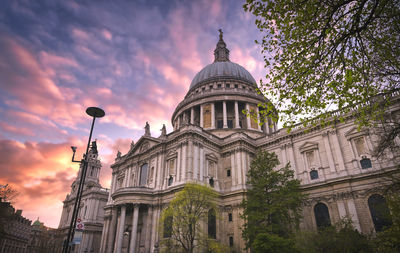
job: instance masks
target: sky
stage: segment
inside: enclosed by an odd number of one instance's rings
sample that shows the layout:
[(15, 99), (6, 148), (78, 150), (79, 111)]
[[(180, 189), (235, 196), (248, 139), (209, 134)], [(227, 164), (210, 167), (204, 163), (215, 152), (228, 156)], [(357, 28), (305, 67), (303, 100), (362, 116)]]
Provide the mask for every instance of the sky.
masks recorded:
[(213, 61), (213, 51), (218, 40), (218, 28), (224, 31), (224, 39), (230, 52), (230, 60), (244, 66), (257, 81), (265, 76), (265, 72), (261, 49), (254, 41), (263, 37), (254, 24), (254, 17), (242, 9), (243, 1), (236, 0), (162, 1), (61, 1), (45, 0), (39, 1), (0, 1), (0, 184), (9, 184), (21, 193), (13, 203), (16, 209), (22, 209), (25, 217), (32, 220), (40, 219), (47, 227), (58, 227), (64, 200), (78, 171), (78, 165), (71, 162), (71, 145), (78, 146), (77, 157), (81, 157), (85, 150), (92, 120), (85, 112), (87, 107), (95, 106), (104, 109), (106, 116), (96, 121), (92, 138), (97, 139), (102, 166), (100, 180), (103, 187), (109, 188), (111, 181), (111, 166), (119, 149), (123, 154), (127, 152), (132, 141), (136, 142), (143, 134), (146, 121), (150, 124), (152, 136), (159, 136), (162, 124), (166, 124), (167, 132), (172, 132), (171, 117), (176, 106), (184, 97), (195, 74)]

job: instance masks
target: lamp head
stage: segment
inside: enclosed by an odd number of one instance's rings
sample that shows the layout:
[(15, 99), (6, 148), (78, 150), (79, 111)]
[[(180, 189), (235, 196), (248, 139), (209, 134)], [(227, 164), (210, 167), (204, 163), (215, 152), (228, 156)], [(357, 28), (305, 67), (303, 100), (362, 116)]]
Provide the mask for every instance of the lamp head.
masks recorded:
[(76, 152), (77, 148), (76, 146), (71, 146), (71, 148), (74, 154)]

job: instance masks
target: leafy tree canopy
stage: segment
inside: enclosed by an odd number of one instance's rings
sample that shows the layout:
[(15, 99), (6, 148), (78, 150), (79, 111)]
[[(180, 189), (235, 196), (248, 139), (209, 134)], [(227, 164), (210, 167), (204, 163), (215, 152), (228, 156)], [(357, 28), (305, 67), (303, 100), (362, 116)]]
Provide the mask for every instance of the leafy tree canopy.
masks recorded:
[[(191, 183), (187, 183), (183, 189), (175, 195), (174, 199), (170, 202), (168, 207), (163, 212), (161, 218), (161, 225), (162, 231), (170, 233), (169, 238), (166, 242), (168, 248), (176, 248), (171, 252), (193, 252), (195, 248), (210, 244), (207, 240), (207, 234), (203, 232), (200, 225), (202, 221), (207, 221), (209, 210), (216, 210), (216, 203), (215, 201), (217, 194), (212, 188), (202, 185)], [(217, 245), (211, 243), (213, 248), (218, 248)]]
[[(256, 16), (256, 25), (263, 34), (263, 40), (258, 42), (262, 47), (262, 52), (264, 56), (265, 66), (268, 70), (267, 83), (261, 83), (260, 91), (272, 98), (279, 114), (275, 114), (272, 104), (267, 104), (263, 113), (270, 116), (279, 115), (285, 127), (292, 127), (296, 123), (301, 122), (305, 125), (309, 124), (311, 117), (317, 117), (323, 124), (332, 114), (325, 113), (337, 109), (344, 113), (355, 111), (359, 125), (367, 125), (381, 116), (382, 108), (378, 103), (371, 103), (371, 97), (377, 94), (390, 92), (400, 87), (400, 2), (391, 0), (247, 0), (244, 9)], [(332, 115), (336, 120), (343, 120), (343, 116)]]
[(256, 252), (276, 252), (276, 248), (281, 250), (278, 252), (293, 252), (293, 242), (291, 239), (294, 229), (297, 228), (301, 215), (301, 206), (304, 198), (304, 194), (300, 192), (300, 181), (293, 178), (293, 172), (288, 164), (282, 168), (278, 169), (279, 161), (275, 153), (270, 153), (266, 151), (260, 151), (253, 160), (247, 175), (250, 188), (247, 193), (247, 199), (243, 201), (242, 205), (244, 209), (242, 218), (246, 220), (242, 232), (243, 237), (246, 241), (246, 246)]

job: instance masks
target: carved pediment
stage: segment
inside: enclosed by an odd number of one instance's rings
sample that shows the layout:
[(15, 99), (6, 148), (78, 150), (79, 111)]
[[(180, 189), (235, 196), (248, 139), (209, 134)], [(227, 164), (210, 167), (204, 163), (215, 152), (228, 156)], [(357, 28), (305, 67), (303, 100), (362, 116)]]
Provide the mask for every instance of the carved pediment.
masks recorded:
[(363, 129), (359, 131), (357, 127), (352, 127), (351, 129), (347, 131), (344, 135), (348, 140), (353, 139), (353, 138), (361, 136), (369, 134), (368, 133), (368, 129)]
[(174, 158), (178, 157), (177, 156), (177, 151), (176, 150), (172, 150), (170, 151), (169, 151), (166, 157), (167, 160)]
[(130, 153), (137, 154), (145, 152), (149, 149), (155, 145), (159, 143), (159, 141), (157, 141), (157, 139), (151, 137), (143, 136), (142, 136), (137, 143), (133, 146), (129, 152)]
[(318, 143), (316, 142), (310, 142), (306, 141), (306, 142), (302, 144), (299, 148), (300, 152), (303, 153), (303, 152), (313, 150), (318, 149)]
[(214, 155), (216, 154), (211, 153), (207, 153), (209, 154), (206, 154), (206, 159), (209, 160), (216, 162), (218, 161), (218, 158)]

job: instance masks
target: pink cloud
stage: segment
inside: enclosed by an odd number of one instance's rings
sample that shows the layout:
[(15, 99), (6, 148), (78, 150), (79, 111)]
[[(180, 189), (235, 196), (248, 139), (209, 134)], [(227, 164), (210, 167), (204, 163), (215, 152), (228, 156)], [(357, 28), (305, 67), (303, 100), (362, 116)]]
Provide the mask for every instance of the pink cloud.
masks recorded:
[(48, 67), (57, 67), (64, 66), (75, 67), (75, 68), (79, 67), (78, 63), (73, 59), (71, 59), (53, 54), (43, 51), (42, 50), (39, 54), (39, 58), (42, 64)]
[(18, 127), (20, 128), (18, 128), (4, 122), (0, 122), (0, 129), (6, 132), (8, 132), (20, 135), (27, 136), (34, 136), (34, 134), (31, 129), (25, 128)]
[(76, 175), (78, 168), (70, 163), (71, 155), (69, 143), (63, 143), (57, 144), (42, 142), (27, 142), (23, 143), (4, 139), (0, 141), (0, 166), (2, 169), (0, 172), (0, 182), (4, 183), (8, 183), (16, 188), (20, 193), (15, 205), (18, 208), (23, 209), (25, 214), (31, 219), (35, 219), (39, 213), (47, 213), (39, 211), (48, 205), (50, 209), (57, 207), (55, 210), (59, 211), (52, 217), (46, 217), (46, 223), (55, 226), (61, 213), (61, 209), (57, 209), (62, 206), (61, 202), (68, 191), (73, 179)]
[[(35, 55), (15, 40), (3, 36), (0, 40), (1, 45), (5, 54), (0, 54), (0, 62), (8, 62), (9, 64), (4, 64), (0, 65), (0, 73), (2, 77), (2, 90), (13, 96), (6, 98), (5, 103), (35, 115), (48, 118), (62, 125), (72, 127), (84, 119), (81, 113), (83, 111), (82, 105), (67, 100), (63, 93), (62, 88), (58, 87), (45, 71), (41, 67)], [(72, 65), (76, 63), (58, 57), (46, 55), (47, 59), (61, 63)]]
[(112, 40), (112, 36), (113, 37), (111, 32), (109, 30), (105, 29), (104, 28), (101, 32), (102, 36), (108, 40)]
[(85, 41), (89, 40), (90, 37), (87, 32), (86, 32), (81, 29), (74, 27), (72, 30), (72, 35), (78, 42)]

